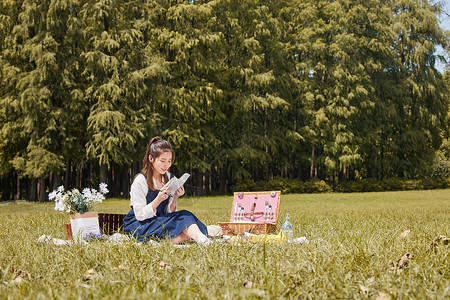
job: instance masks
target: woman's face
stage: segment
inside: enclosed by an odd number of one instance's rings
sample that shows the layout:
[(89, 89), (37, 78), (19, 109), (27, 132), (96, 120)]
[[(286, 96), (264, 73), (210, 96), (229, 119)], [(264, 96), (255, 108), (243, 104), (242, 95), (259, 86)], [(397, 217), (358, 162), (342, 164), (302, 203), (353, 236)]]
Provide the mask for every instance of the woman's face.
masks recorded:
[(172, 153), (171, 151), (167, 151), (165, 152), (164, 152), (158, 157), (154, 159), (151, 155), (149, 157), (150, 161), (153, 165), (154, 175), (160, 174), (158, 175), (164, 175), (166, 172), (170, 167), (172, 163)]

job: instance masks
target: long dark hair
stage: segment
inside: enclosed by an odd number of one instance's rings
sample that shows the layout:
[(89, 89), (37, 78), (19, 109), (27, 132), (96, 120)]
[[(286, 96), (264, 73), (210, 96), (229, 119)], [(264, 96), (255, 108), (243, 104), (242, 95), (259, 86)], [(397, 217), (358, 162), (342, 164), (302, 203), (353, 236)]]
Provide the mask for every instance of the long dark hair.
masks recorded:
[[(165, 140), (161, 140), (158, 136), (151, 139), (148, 146), (146, 154), (143, 160), (143, 169), (140, 171), (146, 175), (147, 185), (151, 188), (149, 189), (156, 190), (153, 181), (153, 166), (150, 161), (149, 156), (151, 155), (153, 159), (158, 158), (162, 153), (167, 152), (172, 152), (172, 161), (174, 158), (174, 152), (170, 143)], [(164, 182), (168, 182), (169, 179), (166, 173), (163, 176)]]

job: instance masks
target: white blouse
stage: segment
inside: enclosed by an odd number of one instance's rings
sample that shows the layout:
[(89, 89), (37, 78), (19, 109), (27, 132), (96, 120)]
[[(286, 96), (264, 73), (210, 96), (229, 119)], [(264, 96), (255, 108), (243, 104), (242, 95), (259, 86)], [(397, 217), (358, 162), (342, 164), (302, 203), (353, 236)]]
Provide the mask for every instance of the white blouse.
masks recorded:
[[(131, 206), (132, 206), (137, 220), (142, 221), (146, 219), (152, 218), (156, 216), (156, 212), (154, 211), (151, 203), (147, 204), (146, 197), (149, 190), (145, 176), (142, 173), (137, 175), (133, 182), (131, 186), (130, 194)], [(165, 209), (165, 213), (170, 213), (170, 202), (173, 201), (173, 197)], [(168, 174), (168, 175), (170, 179), (170, 174)]]

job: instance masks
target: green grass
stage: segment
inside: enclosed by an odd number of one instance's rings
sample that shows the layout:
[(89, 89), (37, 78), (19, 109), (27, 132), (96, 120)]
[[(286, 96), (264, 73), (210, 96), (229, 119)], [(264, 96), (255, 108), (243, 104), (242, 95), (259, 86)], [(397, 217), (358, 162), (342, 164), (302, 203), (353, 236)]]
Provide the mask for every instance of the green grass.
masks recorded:
[[(53, 204), (9, 203), (0, 204), (0, 299), (79, 299), (121, 299), (178, 298), (182, 299), (293, 298), (325, 298), (376, 299), (382, 292), (396, 299), (450, 299), (450, 247), (441, 243), (431, 251), (427, 251), (427, 245), (438, 235), (450, 236), (450, 190), (348, 194), (290, 194), (281, 196), (280, 225), (286, 213), (290, 213), (296, 236), (307, 236), (310, 244), (254, 245), (235, 246), (219, 243), (207, 247), (191, 246), (178, 249), (163, 241), (159, 246), (129, 242), (117, 245), (100, 242), (91, 243), (87, 246), (59, 246), (37, 243), (35, 239), (44, 234), (64, 239), (63, 225), (69, 217), (53, 210)], [(232, 196), (195, 198), (187, 197), (180, 199), (179, 209), (187, 209), (193, 212), (207, 225), (229, 220), (232, 203)], [(109, 199), (96, 208), (100, 212), (126, 213), (129, 208), (129, 200)], [(407, 252), (415, 255), (400, 274), (392, 270), (391, 263), (396, 263)], [(399, 235), (409, 227), (413, 230), (406, 238)]]

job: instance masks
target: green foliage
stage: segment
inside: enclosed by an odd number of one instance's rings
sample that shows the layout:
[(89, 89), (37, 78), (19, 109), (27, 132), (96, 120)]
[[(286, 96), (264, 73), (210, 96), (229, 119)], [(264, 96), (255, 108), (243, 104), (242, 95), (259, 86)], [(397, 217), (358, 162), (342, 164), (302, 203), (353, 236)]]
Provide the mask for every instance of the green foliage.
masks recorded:
[(432, 175), (436, 177), (450, 177), (450, 159), (440, 159), (435, 163), (434, 168)]
[(280, 191), (283, 193), (325, 193), (332, 192), (332, 187), (323, 180), (309, 180), (305, 182), (302, 182), (296, 179), (292, 179), (277, 177), (273, 180), (267, 181), (261, 181), (255, 182), (249, 179), (245, 179), (239, 182), (236, 186), (236, 191)]
[(191, 172), (194, 186), (224, 193), (246, 178), (266, 182), (262, 187), (301, 191), (328, 191), (327, 187), (318, 181), (303, 185), (270, 179), (278, 177), (293, 177), (341, 182), (353, 178), (417, 178), (445, 172), (435, 173), (436, 151), (448, 152), (450, 84), (449, 75), (437, 72), (435, 48), (442, 47), (448, 52), (448, 34), (438, 26), (440, 3), (410, 0), (378, 1), (320, 0), (245, 1), (229, 0), (200, 1), (60, 0), (5, 0), (0, 5), (0, 174), (16, 173), (29, 179), (54, 176), (72, 181), (88, 173), (91, 179), (101, 170), (109, 168), (111, 180), (118, 177), (111, 170), (116, 166), (138, 169), (148, 140), (157, 134), (171, 141), (176, 151), (175, 173)]
[(269, 191), (278, 190), (284, 193), (318, 193), (341, 192), (347, 193), (360, 192), (373, 192), (394, 191), (417, 190), (444, 189), (450, 188), (450, 177), (427, 177), (420, 179), (392, 178), (377, 180), (372, 178), (352, 181), (348, 181), (340, 182), (334, 185), (321, 180), (310, 180), (303, 182), (296, 179), (292, 179), (277, 177), (273, 180), (267, 181), (259, 181), (255, 182), (250, 179), (244, 179), (238, 182), (236, 186), (236, 191)]
[(327, 193), (332, 191), (332, 189), (325, 181), (321, 180), (309, 180), (305, 182), (305, 192), (308, 193)]
[(354, 181), (340, 182), (334, 187), (334, 191), (339, 192), (370, 192), (393, 191), (416, 190), (445, 189), (450, 187), (450, 177), (425, 177), (427, 178), (419, 179), (391, 178), (381, 180), (367, 179)]

